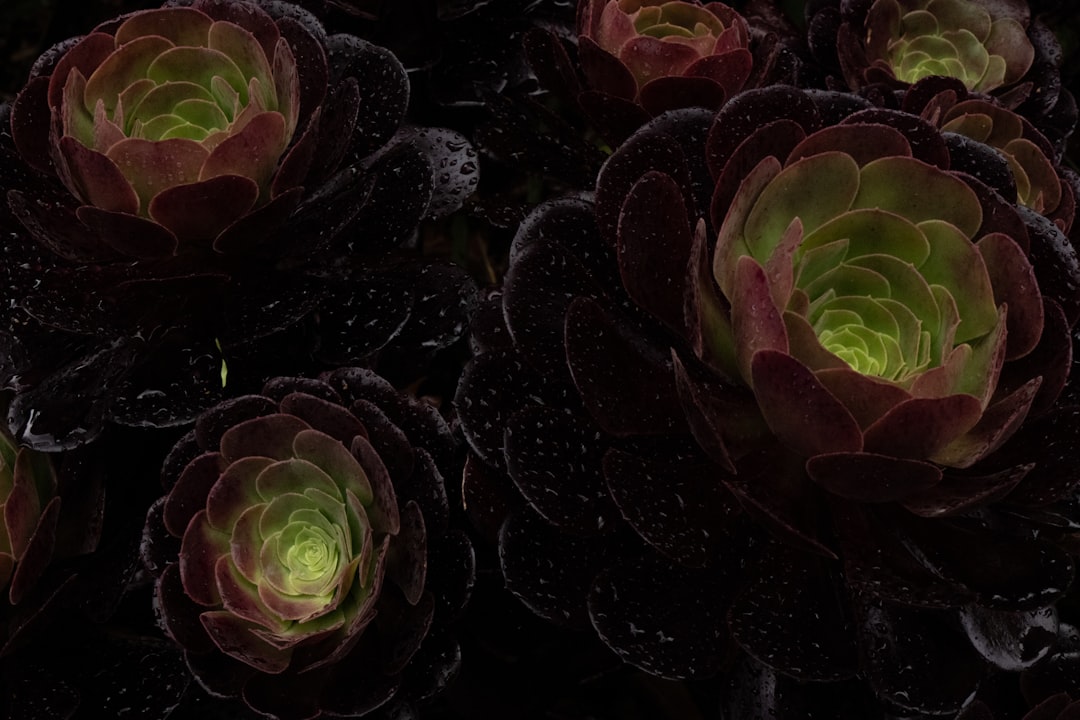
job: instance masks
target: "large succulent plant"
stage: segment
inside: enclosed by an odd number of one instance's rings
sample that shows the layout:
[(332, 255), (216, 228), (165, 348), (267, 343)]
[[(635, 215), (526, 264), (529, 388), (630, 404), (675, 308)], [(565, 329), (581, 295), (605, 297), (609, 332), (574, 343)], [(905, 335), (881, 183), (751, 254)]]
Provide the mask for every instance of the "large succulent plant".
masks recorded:
[(311, 718), (323, 713), (353, 717), (373, 712), (394, 698), (397, 711), (434, 694), (452, 676), (458, 661), (455, 640), (444, 632), (464, 604), (472, 578), (471, 546), (463, 534), (448, 528), (448, 505), (439, 465), (447, 461), (454, 445), (445, 422), (432, 407), (397, 394), (387, 382), (367, 370), (347, 369), (333, 372), (320, 381), (276, 378), (258, 395), (240, 397), (209, 410), (170, 455), (162, 475), (169, 493), (149, 510), (143, 557), (158, 578), (157, 597), (165, 631), (183, 647), (189, 667), (203, 686), (214, 695), (241, 696), (254, 710), (280, 718)]
[[(451, 266), (405, 257), (422, 218), (444, 215), (458, 206), (477, 179), (470, 145), (454, 131), (401, 127), (410, 91), (405, 71), (392, 53), (350, 35), (329, 35), (311, 14), (290, 3), (196, 0), (136, 13), (102, 24), (84, 38), (63, 43), (44, 54), (4, 121), (2, 184), (8, 198), (0, 222), (14, 237), (5, 250), (5, 378), (17, 379), (10, 423), (20, 439), (40, 447), (72, 447), (96, 437), (105, 421), (158, 426), (185, 422), (226, 394), (225, 385), (250, 392), (272, 373), (310, 366), (316, 356), (331, 364), (366, 361), (392, 341), (433, 352), (459, 335), (470, 292), (468, 278)], [(285, 330), (293, 351), (275, 353), (275, 369), (262, 367)]]
[[(1072, 560), (1052, 543), (1076, 479), (1045, 448), (1068, 441), (1075, 412), (1055, 405), (1071, 364), (1070, 331), (1078, 312), (1076, 253), (1057, 225), (1005, 199), (1016, 195), (1005, 159), (951, 140), (919, 116), (875, 107), (853, 96), (777, 87), (738, 94), (718, 114), (682, 110), (656, 119), (616, 150), (599, 177), (594, 201), (568, 198), (542, 207), (524, 224), (515, 241), (497, 315), (482, 313), (476, 327), (480, 353), (467, 370), (457, 400), (475, 457), (466, 470), (465, 495), (506, 497), (499, 512), (479, 512), (478, 522), (499, 529), (502, 565), (510, 588), (539, 614), (556, 622), (589, 623), (624, 660), (669, 678), (708, 676), (743, 652), (724, 703), (734, 718), (808, 706), (838, 708), (798, 681), (867, 681), (879, 701), (849, 685), (849, 712), (955, 712), (978, 682), (980, 659), (1014, 671), (1046, 657), (1059, 629), (1053, 604), (1072, 580)], [(569, 508), (559, 499), (572, 490), (582, 501)], [(751, 692), (767, 682), (776, 693)]]

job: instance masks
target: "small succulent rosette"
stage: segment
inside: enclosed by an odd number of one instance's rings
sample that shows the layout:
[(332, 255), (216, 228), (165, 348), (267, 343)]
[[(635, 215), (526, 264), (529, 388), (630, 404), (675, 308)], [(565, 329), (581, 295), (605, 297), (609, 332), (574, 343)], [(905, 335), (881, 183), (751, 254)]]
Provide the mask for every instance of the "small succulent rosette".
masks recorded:
[[(93, 439), (108, 419), (136, 426), (181, 424), (226, 395), (222, 385), (253, 379), (252, 391), (268, 376), (304, 366), (316, 354), (330, 366), (365, 361), (392, 341), (432, 351), (455, 339), (469, 299), (468, 279), (449, 264), (410, 258), (420, 221), (456, 210), (477, 180), (473, 149), (453, 131), (402, 126), (410, 92), (407, 74), (391, 52), (348, 34), (329, 34), (313, 15), (292, 3), (263, 0), (180, 0), (116, 18), (47, 51), (35, 64), (28, 83), (2, 115), (0, 186), (6, 195), (0, 223), (14, 238), (4, 249), (5, 309), (1, 330), (7, 341), (4, 374), (18, 380), (11, 421), (20, 438), (37, 446), (66, 449)], [(281, 368), (258, 368), (275, 335), (294, 333), (282, 346), (305, 349)]]
[(582, 66), (591, 87), (596, 91), (638, 102), (653, 113), (672, 108), (671, 96), (696, 97), (696, 104), (712, 102), (716, 106), (742, 88), (753, 70), (749, 27), (745, 19), (731, 8), (719, 2), (702, 4), (680, 0), (581, 0), (578, 9), (578, 43)]
[(955, 78), (973, 93), (998, 96), (1010, 109), (1021, 105), (1024, 114), (1050, 126), (1070, 127), (1076, 118), (1075, 103), (1060, 82), (1061, 49), (1055, 36), (1034, 14), (1023, 0), (992, 2), (985, 0), (875, 0), (871, 2), (841, 3), (828, 0), (807, 5), (810, 50), (825, 64), (837, 70), (852, 91), (869, 86), (904, 88), (932, 75)]
[(447, 496), (439, 466), (447, 463), (454, 447), (446, 422), (431, 406), (403, 396), (371, 371), (343, 368), (318, 380), (272, 379), (260, 394), (234, 399), (207, 411), (168, 457), (162, 475), (169, 493), (152, 507), (147, 517), (143, 555), (157, 582), (157, 606), (162, 627), (182, 647), (190, 670), (205, 690), (215, 696), (240, 697), (255, 711), (278, 718), (355, 717), (393, 707), (397, 713), (436, 694), (455, 673), (460, 657), (449, 627), (464, 605), (472, 583), (472, 549), (466, 535), (450, 528)]
[[(962, 170), (969, 168), (974, 175), (993, 173), (994, 183), (1002, 188), (1002, 192), (1022, 207), (1021, 213), (1030, 211), (1048, 218), (1067, 236), (1072, 232), (1077, 197), (1080, 192), (1080, 177), (1070, 168), (1056, 161), (1057, 155), (1051, 141), (1026, 118), (988, 98), (971, 95), (956, 79), (936, 77), (915, 84), (903, 96), (902, 109), (919, 115), (938, 126), (950, 146), (953, 169)], [(1000, 159), (994, 159), (993, 152), (1000, 154)]]
[[(463, 377), (456, 402), (474, 455), (465, 472), (465, 499), (502, 497), (498, 512), (477, 511), (476, 522), (498, 537), (508, 587), (545, 619), (589, 625), (626, 661), (666, 678), (703, 677), (727, 668), (725, 703), (732, 717), (762, 717), (806, 706), (830, 716), (839, 707), (812, 688), (830, 681), (863, 712), (956, 713), (990, 665), (1010, 672), (1033, 667), (1074, 632), (1054, 607), (1073, 579), (1073, 560), (1066, 546), (1076, 475), (1065, 465), (1077, 421), (1072, 391), (1063, 393), (1072, 360), (1070, 334), (1080, 314), (1077, 253), (1055, 222), (1019, 205), (1007, 161), (990, 148), (979, 154), (915, 114), (874, 106), (855, 95), (778, 86), (741, 92), (716, 114), (690, 109), (658, 117), (617, 149), (599, 175), (595, 197), (554, 200), (530, 215), (516, 237), (503, 289), (474, 324), (479, 352)], [(571, 490), (582, 502), (560, 502)], [(749, 692), (768, 684), (776, 693)]]

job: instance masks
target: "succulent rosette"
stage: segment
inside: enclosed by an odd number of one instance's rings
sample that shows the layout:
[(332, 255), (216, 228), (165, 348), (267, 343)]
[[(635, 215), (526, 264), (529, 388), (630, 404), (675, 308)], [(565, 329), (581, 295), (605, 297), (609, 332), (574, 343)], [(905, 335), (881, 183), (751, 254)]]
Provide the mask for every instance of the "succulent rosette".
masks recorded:
[(715, 97), (717, 103), (741, 89), (753, 70), (749, 28), (745, 19), (728, 6), (717, 2), (702, 4), (680, 0), (583, 0), (578, 7), (578, 44), (583, 68), (594, 90), (641, 103), (647, 108), (669, 109), (668, 95), (682, 91), (686, 96)]
[[(482, 312), (476, 324), (478, 354), (462, 380), (457, 403), (474, 455), (466, 469), (465, 497), (502, 498), (499, 512), (477, 512), (477, 523), (497, 530), (507, 585), (535, 612), (556, 622), (585, 621), (625, 660), (658, 675), (695, 679), (727, 669), (723, 706), (732, 718), (798, 711), (861, 717), (873, 712), (956, 714), (990, 665), (1010, 673), (1045, 663), (1066, 627), (1054, 606), (1073, 579), (1072, 558), (1059, 544), (1071, 522), (1075, 477), (1066, 458), (1076, 408), (1058, 401), (1072, 362), (1070, 332), (1079, 314), (1076, 251), (1055, 222), (1015, 204), (1016, 186), (1004, 157), (957, 141), (917, 115), (879, 107), (852, 95), (778, 86), (739, 94), (715, 114), (689, 109), (658, 117), (618, 148), (599, 175), (595, 197), (554, 201), (526, 220), (515, 241), (497, 313)], [(571, 491), (583, 500), (571, 509), (558, 500)], [(815, 690), (820, 682), (841, 682), (841, 692)]]
[(888, 0), (848, 3), (823, 0), (807, 4), (809, 46), (816, 58), (839, 74), (852, 91), (870, 87), (902, 89), (929, 76), (950, 77), (962, 83), (967, 90), (981, 95), (992, 94), (1010, 108), (1018, 108), (1058, 143), (1067, 135), (1076, 118), (1075, 103), (1069, 92), (1063, 89), (1060, 78), (1061, 48), (1055, 36), (1022, 1), (990, 2), (982, 0), (936, 0), (932, 2)]
[[(329, 34), (312, 14), (291, 3), (197, 0), (127, 14), (46, 52), (35, 65), (28, 83), (4, 115), (2, 183), (7, 199), (0, 222), (16, 238), (6, 247), (5, 278), (11, 296), (3, 327), (7, 340), (3, 375), (17, 388), (10, 419), (17, 436), (36, 447), (71, 447), (95, 438), (106, 421), (158, 426), (182, 423), (229, 393), (227, 383), (247, 393), (276, 372), (370, 360), (392, 342), (428, 353), (455, 341), (471, 294), (469, 279), (448, 264), (410, 256), (421, 220), (452, 213), (476, 183), (475, 153), (461, 134), (447, 130), (402, 126), (410, 89), (404, 69), (391, 52), (348, 34)], [(263, 367), (274, 351), (278, 368)]]
[(448, 460), (454, 448), (447, 424), (430, 405), (399, 395), (385, 380), (367, 370), (341, 369), (319, 380), (271, 379), (261, 394), (240, 397), (208, 410), (170, 454), (162, 474), (169, 493), (149, 510), (143, 556), (157, 579), (157, 601), (164, 630), (183, 647), (189, 667), (205, 690), (216, 696), (241, 696), (253, 710), (278, 718), (313, 718), (323, 714), (354, 717), (392, 706), (397, 713), (433, 695), (454, 675), (459, 659), (456, 642), (446, 629), (462, 609), (472, 583), (472, 550), (466, 535), (450, 528), (447, 498), (439, 466)]
[[(967, 156), (985, 157), (985, 146), (998, 152), (1008, 164), (1007, 170), (999, 165), (997, 175), (1011, 175), (1017, 204), (1052, 220), (1066, 236), (1071, 232), (1075, 213), (1077, 189), (1080, 183), (1074, 171), (1054, 160), (1057, 156), (1050, 140), (1022, 116), (989, 99), (971, 95), (953, 79), (933, 78), (915, 85), (904, 96), (903, 109), (919, 114), (939, 127), (953, 146), (952, 153), (957, 162), (964, 162)], [(962, 145), (957, 135), (976, 141), (977, 145)]]

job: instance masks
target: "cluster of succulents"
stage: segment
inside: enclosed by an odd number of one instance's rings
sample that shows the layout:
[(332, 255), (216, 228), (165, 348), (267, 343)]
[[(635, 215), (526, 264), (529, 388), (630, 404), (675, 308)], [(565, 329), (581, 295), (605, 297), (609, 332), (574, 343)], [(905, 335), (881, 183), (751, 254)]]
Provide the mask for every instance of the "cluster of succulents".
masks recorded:
[[(1080, 401), (1073, 346), (1080, 333), (1080, 180), (1075, 149), (1077, 34), (1060, 2), (1012, 0), (450, 0), (384, 3), (355, 0), (105, 0), (86, 4), (72, 29), (45, 7), (21, 80), (0, 90), (0, 396), (0, 709), (17, 719), (93, 717), (456, 720), (487, 717), (1065, 720), (1080, 708), (1080, 472)], [(26, 18), (22, 6), (0, 11), (0, 29)]]

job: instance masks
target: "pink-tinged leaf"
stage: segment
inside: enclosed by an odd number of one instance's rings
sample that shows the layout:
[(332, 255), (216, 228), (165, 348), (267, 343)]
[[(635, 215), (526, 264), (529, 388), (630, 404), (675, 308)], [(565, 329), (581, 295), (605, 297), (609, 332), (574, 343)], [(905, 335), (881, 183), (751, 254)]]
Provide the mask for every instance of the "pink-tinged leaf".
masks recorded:
[(689, 77), (696, 77), (707, 78), (717, 83), (724, 89), (726, 97), (731, 97), (742, 89), (750, 75), (753, 68), (753, 57), (747, 49), (739, 48), (728, 52), (711, 55), (698, 59), (685, 69), (684, 74)]
[[(734, 148), (724, 164), (712, 170), (719, 176), (710, 203), (710, 216), (716, 228), (723, 225), (735, 198), (740, 192), (744, 184), (750, 181), (750, 174), (762, 160), (771, 156), (779, 169), (779, 158), (787, 157), (795, 146), (806, 137), (803, 127), (793, 120), (783, 119), (769, 122), (751, 133)], [(717, 138), (719, 126), (714, 124), (709, 137), (710, 144), (724, 142)]]
[(277, 556), (271, 540), (263, 549), (262, 563), (265, 581), (258, 584), (259, 598), (272, 612), (284, 621), (307, 622), (333, 610), (335, 606), (331, 598), (307, 595), (289, 595), (279, 591), (273, 586), (280, 583), (284, 578), (273, 578), (272, 573), (281, 568), (279, 561), (270, 555)]
[(63, 91), (68, 79), (68, 75), (74, 70), (78, 70), (84, 78), (91, 76), (96, 68), (108, 58), (116, 48), (113, 37), (105, 33), (95, 32), (84, 37), (61, 57), (51, 75), (48, 90), (48, 103), (51, 108), (61, 108)]
[(882, 124), (861, 123), (830, 126), (812, 134), (793, 149), (784, 164), (791, 164), (803, 158), (827, 152), (838, 151), (850, 155), (860, 167), (874, 160), (884, 157), (904, 156), (909, 158), (912, 154), (911, 147), (906, 137), (896, 129)]
[(205, 510), (201, 510), (193, 517), (184, 534), (179, 555), (179, 569), (184, 589), (190, 598), (201, 605), (209, 607), (220, 604), (221, 600), (217, 587), (215, 567), (219, 559), (229, 553), (229, 536), (213, 528), (207, 519)]
[(1033, 468), (1034, 464), (1017, 466), (985, 476), (956, 476), (949, 474), (945, 475), (943, 481), (934, 487), (906, 498), (903, 503), (908, 510), (921, 517), (945, 517), (968, 511), (974, 508), (995, 502), (1008, 494)]
[[(304, 392), (293, 392), (282, 398), (279, 405), (281, 412), (295, 416), (305, 421), (314, 429), (347, 446), (356, 435), (366, 434), (364, 426), (356, 416), (340, 405)], [(318, 465), (322, 464), (316, 459), (312, 459)]]
[(633, 20), (628, 13), (622, 10), (619, 2), (608, 2), (599, 13), (593, 32), (588, 33), (589, 37), (597, 42), (604, 49), (617, 55), (619, 51), (629, 40), (637, 35)]
[(221, 556), (215, 565), (215, 577), (224, 609), (244, 619), (257, 624), (276, 634), (286, 631), (289, 626), (260, 600), (257, 586), (249, 581), (236, 569), (229, 556)]
[(903, 458), (923, 460), (932, 457), (954, 440), (975, 426), (982, 413), (981, 402), (971, 395), (960, 394), (939, 398), (914, 398), (896, 406), (868, 428), (865, 433), (865, 446), (867, 451)]
[[(8, 594), (11, 605), (17, 605), (35, 585), (44, 573), (53, 557), (61, 508), (61, 498), (53, 497), (41, 513), (21, 555), (17, 554)], [(4, 572), (0, 568), (0, 577)]]
[(617, 248), (619, 269), (625, 289), (634, 301), (681, 334), (684, 328), (683, 313), (684, 280), (692, 242), (688, 216), (681, 188), (669, 175), (651, 170), (634, 184), (622, 206), (617, 229), (618, 243)]
[(1017, 431), (1026, 418), (1042, 381), (1041, 377), (1036, 377), (1012, 393), (989, 406), (983, 413), (977, 424), (964, 434), (933, 454), (932, 459), (941, 464), (952, 467), (965, 468), (971, 466), (997, 449)]
[(84, 202), (107, 211), (137, 214), (139, 210), (139, 200), (137, 194), (119, 168), (104, 154), (91, 150), (72, 137), (62, 137), (59, 144), (62, 161), (73, 184), (70, 189)]
[(734, 288), (736, 272), (741, 257), (751, 255), (744, 233), (744, 228), (746, 220), (762, 192), (781, 173), (781, 163), (774, 157), (766, 156), (743, 179), (735, 196), (722, 215), (722, 223), (714, 252), (713, 269), (714, 276), (723, 294), (730, 302), (735, 294)]
[(994, 300), (997, 305), (1005, 304), (1008, 308), (1006, 320), (1007, 333), (1006, 360), (1012, 360), (1022, 357), (1033, 350), (1038, 343), (1043, 331), (1043, 304), (1034, 271), (1021, 248), (1009, 236), (999, 233), (991, 233), (980, 240), (975, 246), (984, 260), (993, 290)]
[(25, 551), (42, 512), (42, 501), (47, 499), (40, 497), (33, 479), (29, 474), (15, 474), (13, 485), (3, 505), (3, 520), (8, 540), (15, 559), (19, 560)]
[(751, 367), (755, 396), (768, 425), (785, 444), (799, 454), (807, 457), (834, 452), (860, 452), (863, 448), (862, 434), (855, 419), (847, 409), (814, 375), (807, 367), (785, 353), (770, 349), (759, 350), (753, 357)]
[(271, 57), (279, 37), (279, 31), (273, 18), (257, 5), (249, 3), (238, 4), (221, 0), (195, 0), (191, 7), (208, 15), (212, 20), (222, 22), (231, 22), (249, 31), (257, 38), (265, 53), (267, 58)]
[(226, 533), (231, 533), (240, 516), (251, 506), (263, 502), (257, 490), (256, 482), (260, 473), (275, 461), (266, 457), (248, 456), (230, 463), (211, 488), (206, 499), (206, 509), (209, 522), (215, 528)]
[(1008, 363), (1004, 366), (998, 384), (998, 392), (1005, 392), (1020, 386), (1033, 377), (1042, 377), (1042, 383), (1030, 410), (1030, 416), (1038, 417), (1051, 408), (1061, 392), (1068, 378), (1073, 356), (1072, 343), (1069, 326), (1059, 305), (1051, 300), (1046, 300), (1044, 307), (1044, 328), (1039, 343), (1033, 351), (1019, 360)]
[(205, 161), (199, 176), (200, 181), (222, 176), (240, 176), (254, 180), (265, 193), (288, 139), (285, 135), (285, 121), (281, 114), (276, 112), (265, 112), (254, 116), (240, 132), (230, 136), (217, 145)]
[(427, 569), (428, 556), (427, 547), (428, 539), (423, 515), (415, 501), (410, 500), (401, 510), (401, 532), (390, 545), (387, 561), (386, 575), (401, 591), (409, 605), (417, 605), (424, 591)]
[(778, 309), (783, 310), (789, 306), (794, 283), (794, 266), (793, 257), (804, 241), (802, 220), (796, 216), (784, 232), (779, 242), (764, 264), (764, 270), (770, 289), (773, 302)]
[(145, 79), (147, 70), (155, 58), (163, 52), (174, 47), (174, 43), (157, 33), (133, 38), (129, 43), (119, 46), (87, 79), (82, 101), (87, 108), (94, 108), (100, 100), (110, 115), (116, 108), (122, 93), (135, 82)]
[(847, 366), (843, 368), (827, 368), (815, 371), (816, 377), (849, 411), (863, 429), (868, 427), (895, 406), (910, 399), (913, 396), (902, 388), (887, 381), (863, 375)]
[[(321, 131), (322, 108), (317, 108), (303, 133), (283, 157), (277, 172), (273, 178), (270, 189), (270, 197), (276, 198), (285, 192), (303, 185), (311, 168)], [(351, 91), (355, 95), (357, 87), (355, 81), (345, 84), (346, 92)], [(356, 121), (354, 111), (349, 127)], [(286, 133), (290, 138), (292, 134), (286, 126)], [(359, 102), (358, 95), (355, 102)]]
[[(285, 121), (285, 137), (290, 140), (298, 124), (300, 109), (299, 77), (297, 71), (295, 58), (289, 45), (284, 39), (279, 39), (273, 54), (273, 66), (272, 70), (273, 84), (278, 104), (276, 109), (281, 113)], [(309, 121), (309, 128), (315, 119), (316, 108)]]
[(763, 349), (787, 354), (789, 348), (786, 328), (780, 312), (773, 300), (769, 283), (764, 270), (754, 259), (748, 256), (738, 258), (731, 296), (731, 313), (732, 329), (738, 365), (743, 378), (748, 381), (752, 378), (751, 364), (756, 354)]
[(617, 53), (619, 58), (630, 71), (640, 88), (653, 79), (661, 77), (682, 75), (691, 64), (700, 57), (698, 51), (692, 47), (681, 43), (671, 42), (648, 36), (638, 36), (627, 41)]
[(196, 141), (185, 139), (173, 139), (157, 141), (129, 138), (120, 141), (108, 149), (106, 155), (128, 179), (138, 196), (141, 208), (148, 208), (151, 200), (162, 191), (177, 185), (193, 183), (199, 180), (200, 169), (208, 157), (208, 152)]
[(103, 101), (96, 102), (93, 126), (93, 149), (106, 153), (112, 147), (126, 138), (121, 127), (108, 118)]
[[(343, 498), (346, 491), (351, 491), (363, 505), (368, 505), (372, 502), (373, 494), (371, 484), (363, 468), (351, 452), (340, 442), (316, 430), (304, 430), (297, 434), (294, 440), (293, 449), (296, 457), (313, 462), (332, 479), (339, 489), (339, 493)], [(363, 435), (357, 432), (354, 437)]]
[(738, 371), (728, 306), (720, 294), (713, 275), (705, 222), (702, 218), (697, 225), (690, 254), (684, 306), (685, 325), (695, 353), (699, 359), (728, 377), (738, 377)]
[(201, 614), (200, 619), (208, 635), (222, 652), (264, 673), (279, 674), (287, 670), (292, 652), (277, 648), (256, 635), (253, 631), (257, 626), (226, 611), (212, 611)]
[(224, 229), (250, 211), (259, 196), (259, 186), (249, 178), (227, 175), (191, 184), (172, 187), (160, 193), (149, 203), (149, 215), (175, 235), (181, 244), (198, 244), (210, 242)]
[(226, 464), (218, 452), (201, 454), (186, 465), (166, 499), (163, 514), (164, 524), (169, 533), (178, 538), (183, 536), (192, 518), (206, 507), (207, 499), (212, 488), (226, 468)]
[(396, 535), (400, 529), (400, 520), (398, 503), (393, 483), (384, 463), (376, 450), (366, 438), (359, 435), (353, 438), (350, 449), (363, 469), (370, 483), (373, 497), (371, 504), (366, 509), (373, 528), (376, 532)]
[(253, 418), (239, 423), (222, 434), (220, 443), (221, 453), (227, 463), (231, 463), (248, 456), (256, 456), (272, 458), (276, 460), (284, 460), (292, 457), (293, 441), (298, 432), (311, 428), (308, 424), (295, 416), (280, 413)]
[(29, 81), (25, 87), (20, 91), (11, 108), (11, 130), (16, 149), (21, 157), (35, 169), (47, 173), (52, 171), (51, 148), (49, 133), (51, 113), (48, 103), (49, 76), (38, 76)]
[(208, 47), (222, 52), (235, 62), (247, 78), (257, 78), (264, 87), (271, 87), (273, 75), (269, 60), (261, 45), (252, 33), (236, 24), (228, 21), (214, 22), (209, 29), (208, 40)]
[(149, 10), (133, 13), (117, 30), (115, 34), (117, 47), (133, 42), (137, 42), (147, 36), (158, 36), (168, 40), (174, 45), (206, 46), (208, 35), (212, 21), (207, 15), (195, 9), (184, 7), (175, 7)]
[(336, 499), (340, 503), (344, 503), (344, 495), (332, 479), (317, 465), (306, 460), (291, 458), (267, 465), (256, 477), (256, 488), (263, 501), (270, 502), (280, 495), (291, 492), (306, 491), (310, 489), (317, 489)]
[(55, 137), (70, 136), (87, 147), (96, 149), (95, 141), (94, 110), (84, 104), (83, 99), (86, 81), (80, 71), (75, 69), (69, 75), (63, 89), (63, 100), (58, 112), (54, 112), (52, 118), (52, 126), (57, 129)]
[(266, 504), (256, 504), (245, 508), (235, 522), (232, 528), (229, 550), (232, 561), (236, 568), (247, 581), (256, 584), (262, 582), (262, 574), (259, 557), (263, 539), (260, 529), (260, 525), (263, 512), (266, 508)]
[[(956, 347), (951, 351), (939, 366), (927, 370), (918, 376), (909, 388), (913, 397), (938, 398), (968, 391), (961, 386), (961, 381), (971, 363), (972, 349), (970, 345), (965, 344)], [(979, 398), (984, 403), (988, 400), (988, 396), (984, 398), (981, 392), (969, 392)], [(992, 392), (993, 386), (988, 389)]]
[(807, 461), (807, 474), (817, 483), (830, 492), (844, 498), (861, 502), (878, 503), (899, 501), (933, 487), (943, 479), (941, 470), (930, 463), (862, 452), (864, 453), (835, 453), (816, 456)]
[(582, 67), (590, 87), (599, 92), (629, 101), (634, 100), (637, 95), (637, 83), (629, 69), (615, 56), (603, 49), (588, 37), (580, 37), (579, 42), (579, 56)]
[[(927, 221), (940, 221), (951, 224), (966, 238), (974, 237), (982, 222), (982, 210), (977, 195), (964, 181), (915, 158), (887, 157), (873, 161), (862, 168), (858, 194), (853, 203), (853, 208), (878, 208), (896, 213), (916, 223)], [(909, 192), (914, 187), (922, 188), (919, 193)]]
[[(794, 302), (789, 304), (791, 309), (784, 311), (783, 318), (787, 332), (790, 354), (816, 373), (826, 369), (851, 370), (850, 365), (822, 346), (814, 329), (805, 317), (807, 310), (802, 307), (796, 308)], [(806, 297), (800, 290), (792, 299), (801, 303)]]
[(96, 234), (105, 244), (126, 256), (138, 258), (158, 258), (172, 256), (177, 248), (177, 239), (169, 230), (150, 220), (126, 213), (112, 212), (91, 206), (81, 206), (76, 211), (76, 215), (80, 221)]

